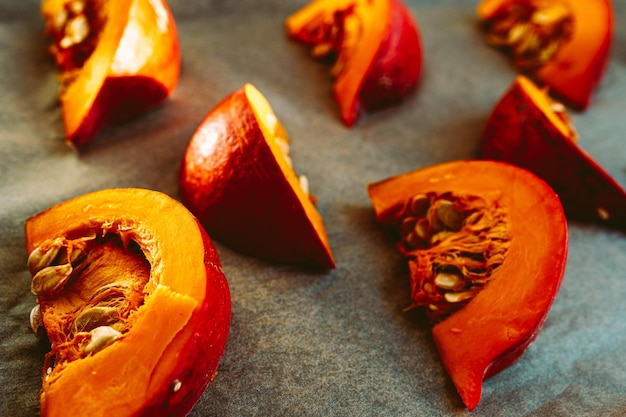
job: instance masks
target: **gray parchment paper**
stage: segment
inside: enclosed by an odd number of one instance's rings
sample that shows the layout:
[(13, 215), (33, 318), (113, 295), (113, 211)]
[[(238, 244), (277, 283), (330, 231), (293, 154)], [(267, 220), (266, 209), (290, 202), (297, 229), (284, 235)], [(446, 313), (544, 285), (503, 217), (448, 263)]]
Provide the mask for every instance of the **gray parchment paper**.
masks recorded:
[[(0, 5), (0, 399), (0, 416), (36, 416), (44, 347), (28, 329), (28, 314), (35, 301), (29, 290), (23, 222), (28, 217), (56, 203), (83, 193), (111, 187), (141, 187), (158, 190), (178, 198), (177, 174), (183, 152), (197, 125), (214, 105), (245, 82), (252, 82), (269, 100), (292, 140), (292, 156), (297, 172), (307, 175), (325, 223), (338, 267), (327, 274), (268, 263), (239, 254), (216, 242), (232, 294), (232, 329), (218, 375), (190, 415), (197, 416), (243, 417), (248, 416), (605, 416), (626, 414), (626, 235), (599, 227), (570, 223), (570, 250), (565, 278), (542, 333), (516, 364), (485, 382), (482, 401), (473, 413), (466, 412), (440, 361), (425, 321), (419, 313), (402, 313), (409, 302), (409, 283), (405, 262), (377, 225), (366, 192), (366, 183), (439, 162), (476, 157), (478, 139), (489, 112), (516, 76), (506, 57), (483, 44), (475, 16), (476, 0), (415, 0), (407, 2), (420, 27), (424, 48), (425, 67), (420, 89), (401, 106), (366, 118), (350, 130), (341, 125), (326, 66), (311, 59), (304, 47), (286, 39), (283, 19), (308, 3), (304, 0), (170, 0), (178, 26), (183, 57), (181, 82), (170, 100), (144, 118), (105, 130), (87, 151), (78, 155), (64, 144), (55, 68), (49, 57), (37, 0), (1, 0)], [(626, 0), (614, 1), (616, 27), (613, 54), (607, 74), (588, 112), (570, 113), (582, 147), (622, 184), (626, 186)]]

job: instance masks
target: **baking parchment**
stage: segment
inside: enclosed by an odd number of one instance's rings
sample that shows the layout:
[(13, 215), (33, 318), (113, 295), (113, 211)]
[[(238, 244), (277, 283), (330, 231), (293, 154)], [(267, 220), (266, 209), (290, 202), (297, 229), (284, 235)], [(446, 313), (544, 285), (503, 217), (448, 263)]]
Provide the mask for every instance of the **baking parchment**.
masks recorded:
[[(216, 242), (232, 294), (232, 329), (218, 374), (190, 415), (195, 416), (527, 416), (605, 416), (626, 414), (626, 235), (600, 227), (569, 222), (569, 256), (564, 281), (541, 334), (516, 364), (484, 382), (482, 402), (471, 414), (465, 410), (439, 359), (424, 318), (419, 312), (402, 312), (410, 302), (407, 265), (375, 221), (365, 184), (439, 162), (476, 157), (478, 139), (492, 108), (514, 79), (515, 72), (507, 58), (484, 44), (474, 11), (478, 1), (458, 0), (406, 1), (419, 24), (424, 50), (424, 71), (419, 90), (400, 106), (365, 118), (350, 130), (341, 124), (332, 94), (329, 67), (312, 59), (306, 48), (286, 38), (283, 19), (307, 4), (306, 0), (169, 1), (178, 26), (183, 58), (180, 84), (169, 100), (155, 111), (135, 121), (104, 130), (87, 151), (78, 154), (65, 145), (57, 89), (57, 71), (49, 57), (37, 0), (0, 1), (0, 307), (0, 416), (36, 416), (44, 349), (28, 328), (28, 314), (35, 301), (29, 290), (23, 223), (26, 218), (58, 202), (86, 192), (113, 187), (145, 187), (179, 197), (177, 174), (185, 147), (201, 120), (221, 99), (247, 82), (253, 83), (269, 101), (290, 136), (295, 170), (308, 177), (327, 229), (338, 268), (328, 272), (313, 272), (297, 267), (274, 264), (244, 256)], [(626, 1), (615, 1), (615, 37), (611, 63), (590, 109), (583, 113), (569, 112), (583, 148), (621, 184), (626, 186)]]

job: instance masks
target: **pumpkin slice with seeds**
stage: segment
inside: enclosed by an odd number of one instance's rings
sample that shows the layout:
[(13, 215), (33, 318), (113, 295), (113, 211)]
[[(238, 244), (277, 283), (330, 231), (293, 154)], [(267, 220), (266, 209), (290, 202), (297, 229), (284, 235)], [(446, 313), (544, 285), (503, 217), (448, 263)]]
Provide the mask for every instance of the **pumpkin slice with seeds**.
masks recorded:
[(592, 96), (603, 76), (609, 61), (613, 35), (613, 13), (610, 0), (484, 0), (478, 5), (477, 12), (485, 30), (487, 43), (503, 50), (511, 55), (516, 68), (548, 87), (551, 93), (576, 108), (585, 109), (590, 105)]
[(483, 380), (507, 367), (518, 359), (537, 335), (547, 316), (564, 274), (567, 251), (567, 226), (562, 207), (556, 194), (543, 180), (526, 170), (506, 163), (491, 161), (455, 161), (432, 166), (367, 185), (368, 192), (378, 220), (397, 235), (398, 248), (408, 258), (412, 301), (408, 308), (423, 308), (432, 323), (432, 333), (443, 362), (466, 407), (473, 410), (480, 401)]
[(50, 51), (58, 67), (60, 78), (60, 97), (67, 143), (76, 148), (83, 148), (107, 125), (127, 121), (146, 113), (162, 103), (173, 91), (178, 83), (180, 68), (180, 51), (177, 30), (173, 16), (164, 0), (42, 0), (41, 11), (46, 21), (46, 32), (51, 39)]
[(148, 415), (153, 416), (186, 415), (215, 376), (229, 334), (231, 311), (230, 293), (216, 250), (200, 224), (182, 204), (159, 192), (137, 189), (109, 189), (83, 195), (58, 204), (28, 219), (25, 224), (29, 271), (33, 275), (31, 289), (38, 299), (31, 313), (31, 325), (38, 335), (47, 335), (51, 348), (45, 359), (40, 404), (40, 416), (129, 416)]
[(314, 0), (287, 18), (285, 24), (288, 35), (293, 39), (310, 47), (313, 57), (334, 62), (330, 71), (334, 79), (333, 92), (340, 109), (340, 116), (346, 126), (352, 127), (365, 112), (377, 111), (401, 103), (416, 89), (421, 77), (423, 63), (421, 37), (415, 18), (403, 0)]

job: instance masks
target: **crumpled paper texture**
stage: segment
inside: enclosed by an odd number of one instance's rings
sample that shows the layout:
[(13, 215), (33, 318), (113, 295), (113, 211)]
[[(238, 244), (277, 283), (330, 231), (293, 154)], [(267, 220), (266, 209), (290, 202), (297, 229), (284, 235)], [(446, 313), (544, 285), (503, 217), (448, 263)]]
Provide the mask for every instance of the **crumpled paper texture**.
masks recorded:
[[(476, 0), (407, 0), (420, 28), (424, 49), (424, 72), (419, 90), (400, 106), (365, 118), (350, 130), (340, 123), (327, 66), (313, 60), (305, 48), (286, 38), (283, 19), (308, 3), (303, 0), (222, 1), (170, 0), (178, 26), (183, 57), (180, 84), (170, 99), (157, 110), (137, 120), (105, 130), (87, 151), (78, 154), (65, 145), (57, 89), (56, 69), (48, 55), (38, 1), (1, 1), (0, 6), (0, 310), (0, 416), (36, 416), (44, 349), (28, 328), (28, 314), (35, 301), (29, 290), (23, 227), (25, 218), (72, 196), (109, 187), (142, 187), (158, 190), (178, 198), (177, 176), (183, 152), (196, 127), (213, 106), (245, 82), (251, 82), (267, 97), (291, 138), (293, 163), (299, 173), (307, 175), (324, 219), (337, 264), (336, 270), (320, 273), (248, 258), (216, 242), (232, 293), (232, 330), (219, 373), (190, 416), (430, 416), (468, 415), (440, 361), (426, 323), (420, 312), (402, 312), (410, 304), (407, 265), (376, 222), (365, 189), (367, 183), (439, 162), (476, 157), (478, 139), (491, 110), (516, 75), (507, 58), (484, 44), (475, 15)], [(472, 416), (614, 416), (626, 414), (626, 240), (623, 233), (570, 222), (570, 248), (565, 279), (541, 334), (517, 363), (484, 383), (482, 400)], [(622, 184), (626, 185), (626, 149), (624, 145), (626, 90), (626, 1), (615, 1), (615, 43), (607, 74), (588, 112), (569, 112), (580, 138), (578, 143)]]

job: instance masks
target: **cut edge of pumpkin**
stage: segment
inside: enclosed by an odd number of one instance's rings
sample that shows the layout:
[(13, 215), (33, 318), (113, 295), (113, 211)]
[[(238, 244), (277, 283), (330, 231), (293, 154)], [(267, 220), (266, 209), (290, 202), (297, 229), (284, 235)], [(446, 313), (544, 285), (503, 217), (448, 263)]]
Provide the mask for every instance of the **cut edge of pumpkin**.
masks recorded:
[[(268, 127), (266, 122), (268, 118), (277, 119), (277, 118), (269, 102), (255, 86), (247, 82), (244, 86), (244, 93), (250, 104), (262, 132), (264, 138), (290, 187), (293, 191), (305, 213), (317, 236), (324, 247), (329, 265), (334, 268), (335, 263), (331, 252), (330, 245), (326, 232), (323, 219), (311, 200), (311, 196), (303, 190), (295, 170), (285, 157), (283, 152), (277, 143), (275, 135)], [(283, 129), (279, 121), (276, 121), (280, 129)]]

